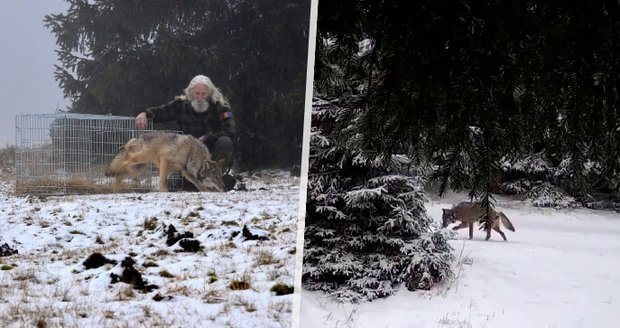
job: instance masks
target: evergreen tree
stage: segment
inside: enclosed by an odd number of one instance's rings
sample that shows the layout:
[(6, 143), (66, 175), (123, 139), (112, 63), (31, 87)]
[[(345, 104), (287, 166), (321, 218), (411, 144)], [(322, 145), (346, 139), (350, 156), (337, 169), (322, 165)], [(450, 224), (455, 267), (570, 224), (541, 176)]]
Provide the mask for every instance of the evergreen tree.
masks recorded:
[(411, 290), (431, 288), (435, 283), (451, 275), (450, 264), (453, 259), (448, 241), (450, 235), (446, 230), (435, 229), (425, 209), (424, 180), (421, 174), (402, 175), (379, 159), (366, 156), (360, 149), (358, 143), (362, 133), (356, 125), (358, 116), (363, 112), (358, 97), (350, 96), (331, 101), (318, 100), (313, 104), (308, 186), (303, 275), (304, 286), (308, 289), (328, 291), (339, 299), (353, 302), (369, 300), (392, 295), (401, 283)]

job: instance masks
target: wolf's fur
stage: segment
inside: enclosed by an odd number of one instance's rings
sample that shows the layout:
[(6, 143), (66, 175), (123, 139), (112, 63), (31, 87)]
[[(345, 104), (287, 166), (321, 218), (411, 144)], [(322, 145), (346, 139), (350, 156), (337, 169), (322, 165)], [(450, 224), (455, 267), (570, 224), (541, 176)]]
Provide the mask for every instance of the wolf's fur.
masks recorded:
[[(473, 224), (480, 221), (486, 213), (485, 208), (478, 202), (462, 202), (450, 209), (443, 209), (442, 220), (442, 225), (444, 228), (456, 221), (461, 221), (460, 225), (454, 227), (453, 230), (463, 229), (461, 228), (469, 227), (469, 239), (473, 239)], [(515, 229), (510, 220), (506, 217), (504, 213), (491, 208), (489, 209), (490, 229), (486, 230), (487, 235), (485, 240), (490, 240), (491, 230), (492, 229), (499, 233), (504, 240), (507, 241), (505, 234), (500, 230), (500, 223), (509, 230), (514, 232)]]
[(152, 163), (159, 169), (160, 191), (167, 191), (167, 176), (173, 172), (179, 172), (201, 191), (225, 191), (221, 170), (217, 163), (211, 159), (211, 155), (208, 149), (203, 143), (192, 136), (160, 131), (144, 133), (140, 137), (130, 139), (120, 150), (110, 164), (105, 172), (105, 176), (115, 176), (119, 179), (125, 176), (130, 176), (137, 180), (141, 170), (136, 170), (135, 166), (148, 163)]

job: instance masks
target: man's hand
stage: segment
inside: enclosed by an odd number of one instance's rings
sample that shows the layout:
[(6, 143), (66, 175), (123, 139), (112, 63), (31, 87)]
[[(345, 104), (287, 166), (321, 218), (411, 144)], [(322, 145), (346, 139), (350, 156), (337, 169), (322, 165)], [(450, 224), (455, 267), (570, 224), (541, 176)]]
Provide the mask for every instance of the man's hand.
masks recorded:
[(138, 129), (142, 129), (146, 128), (147, 124), (147, 117), (146, 112), (140, 112), (136, 117), (136, 126)]

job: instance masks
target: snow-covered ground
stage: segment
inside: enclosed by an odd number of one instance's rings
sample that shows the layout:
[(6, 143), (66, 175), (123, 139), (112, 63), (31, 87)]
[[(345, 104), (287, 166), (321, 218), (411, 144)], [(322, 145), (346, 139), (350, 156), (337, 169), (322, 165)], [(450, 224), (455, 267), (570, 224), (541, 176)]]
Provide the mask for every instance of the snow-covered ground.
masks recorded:
[[(0, 190), (0, 246), (6, 244), (19, 252), (14, 255), (0, 258), (0, 327), (291, 327), (293, 294), (276, 295), (271, 289), (278, 284), (285, 290), (294, 285), (297, 219), (299, 212), (299, 179), (282, 172), (263, 172), (245, 177), (246, 187), (251, 191), (232, 191), (226, 194), (199, 192), (143, 193), (50, 197), (11, 195), (12, 186), (4, 180)], [(124, 282), (111, 283), (113, 273), (121, 277), (124, 270), (121, 263), (128, 256), (136, 262), (132, 267), (142, 274), (146, 285), (153, 284), (159, 288), (149, 291), (139, 290)], [(197, 252), (183, 251), (180, 241), (168, 246), (166, 232), (171, 224), (180, 233), (190, 232), (202, 247)], [(89, 269), (83, 263), (95, 251), (116, 262)]]
[[(409, 292), (404, 287), (394, 296), (359, 305), (334, 303), (322, 293), (303, 291), (301, 297), (301, 327), (364, 327), (368, 328), (431, 327), (515, 328), (530, 327), (556, 328), (599, 327), (620, 327), (620, 213), (582, 209), (565, 209), (559, 210), (531, 207), (527, 203), (499, 197), (497, 207), (505, 213), (515, 226), (516, 232), (505, 231), (509, 242), (505, 242), (493, 231), (490, 241), (484, 241), (485, 233), (476, 229), (473, 240), (469, 241), (467, 229), (460, 230), (451, 244), (456, 250), (455, 278), (440, 285), (430, 291)], [(465, 195), (453, 194), (441, 199), (431, 198), (426, 210), (438, 223), (441, 219), (442, 209), (467, 199)]]

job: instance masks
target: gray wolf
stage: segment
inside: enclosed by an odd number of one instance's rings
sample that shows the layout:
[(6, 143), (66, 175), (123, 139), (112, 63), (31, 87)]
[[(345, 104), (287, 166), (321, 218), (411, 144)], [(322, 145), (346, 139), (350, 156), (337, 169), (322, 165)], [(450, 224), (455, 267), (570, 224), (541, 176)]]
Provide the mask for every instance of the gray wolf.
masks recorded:
[[(480, 221), (482, 217), (486, 214), (485, 208), (478, 202), (462, 202), (450, 209), (443, 209), (442, 218), (442, 227), (446, 227), (450, 224), (456, 221), (461, 221), (460, 225), (453, 227), (453, 230), (463, 229), (461, 228), (469, 227), (469, 239), (473, 239), (473, 224)], [(500, 223), (509, 230), (514, 232), (515, 229), (510, 220), (506, 217), (504, 213), (490, 208), (489, 211), (489, 218), (491, 223), (490, 228), (486, 230), (487, 235), (485, 240), (490, 240), (491, 228), (500, 234), (504, 241), (508, 241), (505, 235), (500, 228)]]
[(107, 168), (105, 174), (107, 176), (116, 176), (117, 180), (128, 175), (137, 180), (142, 169), (136, 169), (137, 166), (149, 163), (153, 164), (158, 168), (160, 181), (159, 191), (168, 191), (167, 184), (167, 178), (170, 173), (179, 172), (201, 191), (225, 191), (220, 166), (211, 159), (211, 155), (207, 147), (200, 141), (192, 136), (161, 131), (146, 132), (137, 138), (133, 138), (126, 142), (116, 155)]

